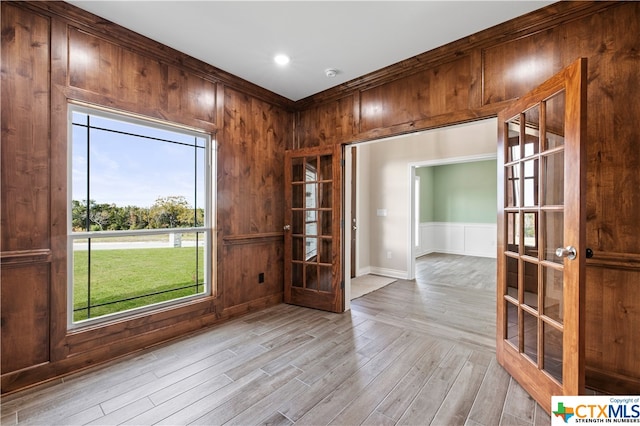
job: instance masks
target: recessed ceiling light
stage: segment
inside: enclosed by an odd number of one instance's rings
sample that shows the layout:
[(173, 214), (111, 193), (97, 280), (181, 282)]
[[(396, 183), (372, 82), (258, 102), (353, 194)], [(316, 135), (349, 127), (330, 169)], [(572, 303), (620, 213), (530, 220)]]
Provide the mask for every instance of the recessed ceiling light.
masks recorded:
[(290, 58), (287, 55), (283, 54), (279, 54), (274, 57), (274, 61), (279, 65), (285, 65), (289, 63), (290, 62)]

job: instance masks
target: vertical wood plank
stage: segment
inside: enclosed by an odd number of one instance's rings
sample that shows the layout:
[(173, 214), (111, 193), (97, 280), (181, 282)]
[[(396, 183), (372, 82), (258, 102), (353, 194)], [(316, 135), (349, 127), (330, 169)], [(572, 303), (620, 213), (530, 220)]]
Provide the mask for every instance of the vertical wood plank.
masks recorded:
[(52, 167), (51, 174), (51, 237), (52, 253), (51, 276), (51, 355), (52, 361), (58, 361), (64, 359), (68, 354), (68, 348), (66, 344), (67, 321), (67, 188), (68, 161), (67, 156), (67, 98), (63, 92), (63, 88), (67, 86), (69, 77), (68, 66), (68, 28), (66, 24), (58, 20), (53, 20), (51, 27), (51, 80), (52, 84), (51, 97), (51, 155), (50, 159)]
[(2, 7), (2, 54), (1, 83), (2, 105), (1, 127), (2, 131), (1, 174), (2, 203), (1, 210), (1, 236), (0, 243), (3, 251), (23, 251), (50, 248), (49, 159), (49, 121), (49, 20), (44, 17), (25, 11), (3, 2)]
[[(49, 35), (50, 21), (46, 18), (2, 2), (2, 49), (1, 88), (2, 107), (1, 122), (2, 144), (0, 165), (2, 198), (0, 218), (2, 256), (8, 252), (32, 252), (51, 248), (50, 222), (50, 165), (49, 126), (50, 122), (49, 103)], [(1, 343), (2, 350), (1, 372), (5, 373), (47, 362), (49, 357), (50, 265), (46, 262), (2, 267), (0, 282)]]
[[(2, 357), (1, 364), (3, 373), (17, 370), (49, 361), (49, 265), (45, 263), (24, 267), (2, 268), (0, 274), (1, 286), (1, 321), (2, 325), (1, 344)], [(23, 325), (29, 323), (29, 328)]]

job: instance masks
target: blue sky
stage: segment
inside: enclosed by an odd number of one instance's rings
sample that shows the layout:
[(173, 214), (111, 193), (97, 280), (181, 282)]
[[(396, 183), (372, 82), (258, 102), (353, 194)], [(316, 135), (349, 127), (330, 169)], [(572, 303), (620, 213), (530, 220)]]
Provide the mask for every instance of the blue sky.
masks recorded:
[[(119, 206), (131, 205), (141, 207), (150, 207), (158, 197), (177, 196), (184, 196), (192, 207), (197, 194), (198, 207), (204, 207), (204, 149), (160, 141), (119, 134), (92, 129), (90, 136), (90, 198), (99, 203), (113, 203)], [(87, 127), (73, 126), (72, 193), (73, 200), (85, 200), (87, 196), (86, 180), (87, 172)], [(139, 126), (98, 117), (91, 117), (91, 126), (108, 127), (120, 131), (145, 134), (151, 136), (194, 145), (194, 136), (169, 132), (165, 130)], [(86, 114), (74, 112), (74, 123), (86, 123)], [(195, 154), (196, 150), (198, 154), (197, 164), (198, 170), (197, 185), (194, 170)], [(204, 138), (199, 143), (204, 144)]]

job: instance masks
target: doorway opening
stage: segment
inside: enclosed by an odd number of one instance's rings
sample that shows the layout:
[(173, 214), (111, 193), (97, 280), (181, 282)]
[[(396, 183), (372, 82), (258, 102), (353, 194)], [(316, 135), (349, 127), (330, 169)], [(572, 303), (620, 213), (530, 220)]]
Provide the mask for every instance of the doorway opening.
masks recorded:
[[(440, 235), (463, 234), (471, 223), (464, 223), (452, 226), (445, 221), (438, 223), (432, 219), (426, 222), (420, 218), (420, 207), (416, 197), (416, 170), (461, 164), (493, 161), (494, 185), (495, 189), (497, 125), (496, 119), (485, 119), (480, 121), (357, 144), (345, 147), (344, 153), (345, 175), (345, 201), (344, 222), (356, 226), (355, 238), (345, 238), (344, 274), (345, 282), (345, 310), (350, 309), (352, 269), (355, 277), (372, 275), (404, 280), (415, 280), (416, 257), (427, 254), (424, 238), (429, 238), (429, 229)], [(493, 206), (493, 223), (467, 230), (467, 235), (479, 232), (489, 236), (493, 243), (492, 255), (495, 259), (495, 226), (497, 202), (494, 195), (490, 202)], [(421, 194), (433, 189), (433, 185), (421, 177)], [(430, 243), (432, 250), (447, 248), (441, 244)], [(352, 162), (352, 150), (357, 150), (357, 160)], [(465, 254), (450, 248), (446, 253)], [(429, 201), (429, 197), (422, 195), (423, 203)], [(478, 180), (470, 175), (469, 181)], [(353, 178), (358, 184), (351, 185)], [(467, 254), (478, 255), (478, 251)]]

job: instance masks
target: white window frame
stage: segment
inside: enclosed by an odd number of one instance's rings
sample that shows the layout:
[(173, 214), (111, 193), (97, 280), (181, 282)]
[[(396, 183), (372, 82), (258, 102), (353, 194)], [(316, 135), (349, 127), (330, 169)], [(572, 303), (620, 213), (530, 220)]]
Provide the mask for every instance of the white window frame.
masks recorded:
[[(215, 263), (215, 234), (213, 225), (215, 221), (215, 170), (217, 146), (213, 135), (203, 130), (129, 113), (121, 112), (98, 106), (71, 101), (68, 104), (67, 124), (68, 128), (67, 159), (67, 319), (67, 328), (71, 330), (108, 322), (144, 313), (148, 313), (174, 305), (179, 305), (192, 300), (204, 298), (214, 294), (215, 285), (213, 272)], [(72, 223), (72, 204), (73, 132), (73, 112), (78, 112), (139, 125), (205, 138), (205, 178), (204, 225), (200, 227), (149, 229), (118, 231), (103, 231), (73, 232)], [(203, 233), (205, 237), (204, 250), (204, 292), (182, 297), (74, 322), (74, 308), (73, 291), (74, 285), (73, 244), (74, 240), (95, 237), (132, 236), (166, 234), (173, 232), (186, 233)]]

